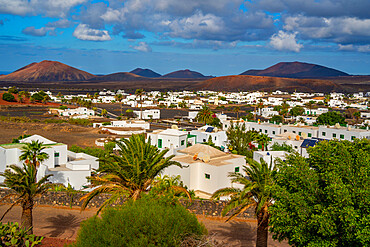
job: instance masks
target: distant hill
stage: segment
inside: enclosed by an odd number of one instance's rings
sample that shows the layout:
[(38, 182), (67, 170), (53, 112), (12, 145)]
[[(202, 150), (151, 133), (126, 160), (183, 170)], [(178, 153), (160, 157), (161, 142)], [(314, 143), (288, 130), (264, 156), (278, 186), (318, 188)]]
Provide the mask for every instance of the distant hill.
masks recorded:
[(161, 77), (161, 75), (149, 69), (135, 68), (137, 69), (135, 69), (129, 72), (140, 76), (141, 76), (149, 78), (154, 78)]
[(195, 71), (192, 71), (187, 69), (185, 70), (180, 70), (163, 75), (162, 78), (173, 78), (194, 79), (203, 78), (207, 78), (207, 77), (200, 73)]
[(346, 76), (350, 76), (347, 73), (334, 69), (319, 65), (299, 62), (282, 62), (263, 70), (249, 70), (242, 73), (240, 75), (266, 76), (276, 77), (295, 78), (318, 78), (331, 77)]
[(291, 92), (296, 90), (306, 92), (321, 92), (342, 91), (341, 86), (331, 81), (326, 80), (312, 79), (298, 79), (286, 78), (272, 77), (260, 76), (238, 75), (232, 76), (225, 76), (209, 79), (199, 83), (195, 87), (195, 89), (200, 90), (231, 91), (252, 91), (256, 90), (271, 91), (279, 90)]
[(7, 75), (0, 76), (0, 81), (34, 82), (38, 82), (72, 81), (84, 81), (89, 79), (95, 77), (95, 76), (89, 73), (75, 68), (56, 61), (51, 61), (45, 60), (38, 63), (32, 63), (17, 70)]
[(97, 76), (93, 78), (89, 79), (89, 81), (129, 81), (147, 79), (143, 77), (132, 73), (126, 72), (119, 72), (117, 73), (109, 74), (107, 75)]

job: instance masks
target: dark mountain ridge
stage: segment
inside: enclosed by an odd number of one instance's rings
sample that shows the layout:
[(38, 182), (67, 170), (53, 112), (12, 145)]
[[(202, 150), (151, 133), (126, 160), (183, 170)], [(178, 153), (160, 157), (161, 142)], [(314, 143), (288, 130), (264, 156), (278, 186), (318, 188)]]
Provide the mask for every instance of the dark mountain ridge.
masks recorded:
[(148, 69), (137, 68), (131, 71), (130, 72), (130, 73), (145, 77), (150, 78), (156, 78), (161, 77), (161, 74), (157, 73), (152, 70)]
[(240, 74), (241, 75), (266, 76), (274, 77), (297, 78), (320, 78), (331, 77), (346, 76), (350, 76), (347, 73), (334, 69), (319, 65), (300, 62), (281, 62), (263, 70), (248, 70)]

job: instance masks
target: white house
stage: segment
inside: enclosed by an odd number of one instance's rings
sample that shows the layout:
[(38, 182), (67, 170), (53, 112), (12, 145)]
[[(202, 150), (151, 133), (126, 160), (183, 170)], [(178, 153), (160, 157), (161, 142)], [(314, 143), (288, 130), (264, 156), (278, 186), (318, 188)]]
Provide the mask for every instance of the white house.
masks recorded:
[(274, 165), (277, 158), (282, 159), (280, 160), (284, 161), (288, 152), (284, 151), (254, 151), (253, 154), (253, 159), (258, 162), (260, 162), (261, 158), (269, 165), (270, 165), (272, 161), (273, 166)]
[[(142, 111), (133, 111), (138, 117), (140, 119), (148, 119), (146, 120), (155, 119), (160, 119), (160, 110), (158, 109), (147, 109)], [(142, 113), (142, 118), (141, 116)]]
[(168, 129), (164, 130), (158, 130), (151, 132), (153, 133), (148, 133), (147, 137), (151, 139), (151, 144), (156, 146), (160, 149), (169, 149), (172, 151), (167, 154), (172, 154), (177, 151), (183, 149), (185, 149), (187, 146), (188, 133), (185, 131), (181, 131), (177, 129)]
[[(38, 178), (40, 178), (47, 174), (54, 174), (49, 180), (54, 183), (61, 183), (67, 186), (69, 184), (76, 189), (82, 189), (84, 185), (88, 184), (86, 177), (91, 175), (92, 169), (98, 169), (99, 165), (97, 158), (83, 153), (75, 153), (67, 150), (67, 144), (57, 143), (38, 135), (34, 135), (27, 138), (20, 140), (20, 143), (2, 144), (0, 146), (0, 172), (4, 172), (8, 165), (14, 164), (21, 167), (22, 163), (19, 159), (25, 144), (34, 141), (42, 142), (46, 148), (42, 151), (49, 155), (49, 158), (41, 163), (38, 172)], [(0, 180), (2, 183), (3, 179), (1, 176)]]
[(212, 141), (216, 146), (221, 147), (226, 147), (227, 142), (227, 138), (226, 131), (224, 131), (212, 126), (210, 126), (206, 125), (202, 127), (197, 129), (198, 130), (193, 130), (188, 133), (192, 136), (195, 136), (195, 141), (196, 143), (200, 143), (207, 142), (210, 137)]
[(183, 167), (183, 168), (176, 166), (171, 166), (165, 169), (163, 175), (174, 176), (180, 175), (183, 182), (190, 190), (194, 190), (196, 195), (202, 198), (209, 199), (216, 190), (227, 187), (240, 187), (240, 184), (233, 184), (228, 176), (230, 172), (243, 172), (242, 169), (246, 162), (244, 156), (229, 154), (223, 152), (210, 146), (201, 144), (196, 144), (178, 152), (183, 155), (178, 155), (171, 160), (179, 162)]
[(335, 126), (319, 126), (318, 131), (318, 138), (327, 139), (331, 140), (329, 139), (347, 140), (352, 141), (356, 138), (360, 139), (365, 138), (370, 139), (370, 130), (360, 129), (348, 127), (342, 127), (338, 125)]
[(74, 117), (83, 115), (84, 116), (94, 116), (95, 114), (96, 113), (92, 110), (85, 107), (79, 107), (77, 108), (61, 110), (63, 109), (57, 109), (58, 113), (60, 116), (69, 117)]

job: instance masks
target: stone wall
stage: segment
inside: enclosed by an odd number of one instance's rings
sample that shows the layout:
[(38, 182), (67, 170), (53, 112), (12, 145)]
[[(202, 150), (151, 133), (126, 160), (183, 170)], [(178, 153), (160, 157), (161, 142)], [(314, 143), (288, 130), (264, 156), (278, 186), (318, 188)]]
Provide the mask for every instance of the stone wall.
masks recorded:
[[(78, 192), (71, 193), (63, 192), (54, 192), (50, 191), (35, 200), (35, 204), (43, 205), (56, 206), (79, 207), (82, 205), (81, 198), (86, 193)], [(194, 200), (191, 202), (187, 200), (180, 200), (181, 204), (187, 208), (187, 209), (195, 214), (200, 215), (208, 216), (221, 217), (221, 213), (226, 203), (225, 201), (201, 200)], [(88, 208), (97, 208), (101, 206), (110, 196), (109, 194), (102, 194), (93, 198), (90, 202)], [(237, 217), (241, 218), (254, 218), (253, 209), (249, 209), (242, 214)], [(4, 189), (0, 189), (0, 200), (10, 193), (12, 191)], [(2, 201), (4, 203), (13, 203), (15, 199), (9, 198)], [(116, 203), (121, 205), (122, 203)]]

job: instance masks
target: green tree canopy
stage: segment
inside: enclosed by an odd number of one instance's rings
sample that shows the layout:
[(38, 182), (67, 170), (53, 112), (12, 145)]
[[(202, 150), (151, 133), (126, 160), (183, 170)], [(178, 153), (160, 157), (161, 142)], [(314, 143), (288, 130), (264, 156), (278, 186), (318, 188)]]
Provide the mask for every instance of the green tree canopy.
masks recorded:
[(345, 119), (339, 112), (331, 111), (330, 112), (324, 113), (319, 116), (316, 120), (316, 124), (323, 125), (334, 125), (337, 123), (342, 124), (346, 124)]
[(251, 149), (251, 145), (250, 143), (254, 140), (255, 140), (258, 135), (258, 132), (254, 131), (246, 131), (246, 129), (245, 124), (236, 123), (235, 126), (232, 122), (231, 125), (227, 130), (226, 133), (228, 140), (228, 147), (231, 151), (235, 151), (236, 153), (240, 155), (244, 155), (250, 157), (252, 156)]
[(283, 117), (280, 115), (275, 115), (271, 117), (270, 121), (275, 123), (278, 124), (283, 122)]
[(294, 117), (303, 115), (304, 111), (304, 108), (300, 106), (296, 106), (292, 108), (291, 108), (290, 112), (291, 116), (295, 116)]
[(362, 139), (357, 139), (353, 142), (333, 140), (320, 142), (315, 148), (308, 148), (309, 158), (304, 158), (296, 154), (290, 155), (285, 161), (277, 165), (279, 170), (273, 189), (275, 202), (271, 209), (271, 230), (275, 239), (282, 240), (288, 240), (290, 245), (299, 247), (308, 246), (370, 246), (370, 140)]

